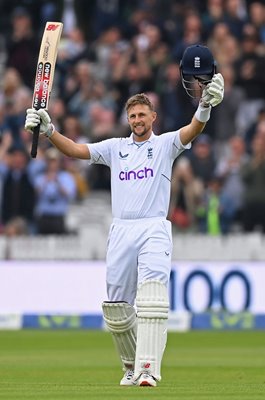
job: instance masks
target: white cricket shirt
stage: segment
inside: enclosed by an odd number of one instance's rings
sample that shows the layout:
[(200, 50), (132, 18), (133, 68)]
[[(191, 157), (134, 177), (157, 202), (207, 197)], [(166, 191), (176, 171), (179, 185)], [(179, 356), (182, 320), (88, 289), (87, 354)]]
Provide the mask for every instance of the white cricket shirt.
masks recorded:
[(153, 133), (147, 141), (141, 143), (133, 141), (133, 134), (127, 138), (114, 138), (88, 145), (91, 156), (89, 164), (97, 163), (109, 166), (111, 170), (111, 185), (112, 213), (114, 218), (129, 219), (135, 219), (167, 216), (170, 198), (172, 167), (173, 161), (186, 149), (190, 149), (191, 143), (185, 146), (181, 143), (178, 130), (173, 132), (168, 132), (158, 136)]

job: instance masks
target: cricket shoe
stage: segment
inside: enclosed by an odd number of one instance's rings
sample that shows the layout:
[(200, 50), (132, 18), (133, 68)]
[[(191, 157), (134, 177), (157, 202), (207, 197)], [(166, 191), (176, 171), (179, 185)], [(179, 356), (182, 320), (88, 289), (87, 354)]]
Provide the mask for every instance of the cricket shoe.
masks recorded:
[(123, 378), (121, 379), (120, 384), (122, 386), (131, 386), (135, 385), (134, 380), (133, 382), (134, 371), (130, 369), (127, 369), (124, 374)]
[(142, 373), (135, 383), (138, 386), (149, 386), (153, 387), (157, 386), (157, 384), (156, 380), (153, 376), (148, 373), (144, 373), (146, 372)]

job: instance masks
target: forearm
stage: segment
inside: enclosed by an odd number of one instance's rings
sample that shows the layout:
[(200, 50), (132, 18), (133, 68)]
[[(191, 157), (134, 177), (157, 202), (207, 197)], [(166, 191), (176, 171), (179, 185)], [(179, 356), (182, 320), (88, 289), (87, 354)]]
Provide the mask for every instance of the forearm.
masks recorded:
[(201, 122), (203, 121), (198, 120), (198, 116), (196, 116), (196, 112), (190, 124), (183, 127), (180, 131), (180, 138), (183, 145), (186, 145), (194, 140), (203, 130), (206, 124), (206, 122)]
[(192, 119), (190, 126), (191, 130), (191, 141), (198, 135), (201, 133), (206, 125), (206, 122), (201, 122), (203, 121), (198, 120), (196, 114), (195, 114)]
[(86, 144), (79, 144), (64, 136), (57, 131), (55, 130), (51, 136), (49, 138), (50, 142), (61, 152), (67, 156), (74, 158), (86, 159), (90, 159), (90, 155), (89, 150)]

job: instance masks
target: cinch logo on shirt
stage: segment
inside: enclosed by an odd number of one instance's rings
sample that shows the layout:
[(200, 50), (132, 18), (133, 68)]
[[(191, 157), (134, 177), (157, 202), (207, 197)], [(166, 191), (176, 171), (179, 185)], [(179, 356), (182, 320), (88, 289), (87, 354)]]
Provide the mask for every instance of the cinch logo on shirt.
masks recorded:
[(121, 171), (119, 174), (119, 179), (123, 181), (124, 180), (131, 180), (142, 179), (146, 178), (153, 177), (153, 169), (144, 167), (146, 168), (142, 169), (141, 169), (137, 171), (132, 171), (134, 170), (128, 171)]

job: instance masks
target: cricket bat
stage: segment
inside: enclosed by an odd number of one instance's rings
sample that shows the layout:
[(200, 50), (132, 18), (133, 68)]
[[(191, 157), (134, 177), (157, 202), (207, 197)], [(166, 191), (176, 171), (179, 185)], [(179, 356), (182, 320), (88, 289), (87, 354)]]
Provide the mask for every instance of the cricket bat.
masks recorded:
[[(62, 22), (47, 22), (43, 34), (38, 58), (32, 104), (32, 108), (39, 109), (48, 109), (48, 105), (52, 88), (55, 68), (57, 53), (63, 26)], [(37, 126), (33, 132), (31, 154), (32, 158), (36, 158), (39, 136), (39, 126)]]

